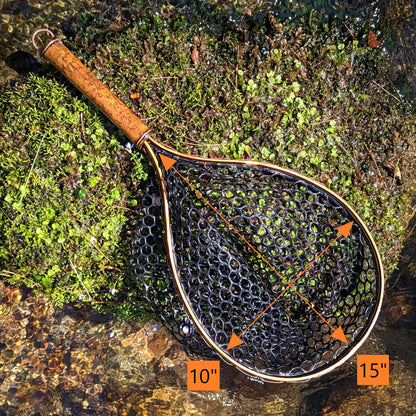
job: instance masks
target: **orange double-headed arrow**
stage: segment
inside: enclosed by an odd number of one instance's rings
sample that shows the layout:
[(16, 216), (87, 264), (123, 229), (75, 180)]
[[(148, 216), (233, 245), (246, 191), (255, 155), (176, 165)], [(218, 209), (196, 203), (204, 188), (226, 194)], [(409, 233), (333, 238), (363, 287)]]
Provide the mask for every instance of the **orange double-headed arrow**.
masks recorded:
[(272, 305), (285, 293), (290, 289), (294, 290), (305, 302), (333, 331), (331, 335), (332, 337), (341, 341), (347, 344), (348, 342), (341, 327), (335, 328), (312, 306), (310, 302), (295, 289), (293, 285), (321, 256), (343, 235), (346, 239), (350, 232), (353, 222), (351, 222), (337, 228), (339, 233), (337, 237), (333, 239), (329, 245), (311, 262), (307, 266), (306, 268), (299, 272), (294, 280), (288, 284), (288, 286), (261, 312), (239, 336), (233, 333), (226, 350), (236, 347), (244, 342), (240, 339), (248, 329), (255, 324)]
[(295, 279), (289, 283), (270, 263), (232, 224), (192, 185), (180, 172), (173, 167), (177, 160), (161, 155), (159, 155), (166, 171), (167, 171), (171, 168), (185, 181), (204, 202), (212, 208), (216, 213), (252, 250), (281, 278), (288, 286), (261, 312), (239, 336), (233, 333), (227, 347), (227, 350), (231, 349), (243, 343), (241, 339), (245, 332), (257, 322), (263, 315), (284, 293), (290, 289), (296, 292), (309, 307), (333, 330), (331, 336), (334, 338), (339, 340), (344, 343), (348, 343), (344, 333), (341, 327), (335, 328), (314, 308), (308, 300), (293, 287), (293, 285), (319, 258), (343, 235), (346, 239), (350, 232), (353, 222), (351, 222), (337, 228), (339, 233), (337, 237), (304, 269), (298, 273)]

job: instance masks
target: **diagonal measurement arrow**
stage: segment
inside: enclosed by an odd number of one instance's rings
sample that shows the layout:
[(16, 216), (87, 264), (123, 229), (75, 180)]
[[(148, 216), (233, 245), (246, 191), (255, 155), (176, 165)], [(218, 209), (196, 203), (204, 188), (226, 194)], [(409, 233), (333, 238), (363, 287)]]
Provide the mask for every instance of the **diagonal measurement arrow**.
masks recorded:
[(255, 252), (286, 284), (289, 284), (287, 280), (273, 267), (255, 247), (237, 230), (201, 193), (201, 192), (194, 187), (178, 170), (173, 167), (174, 163), (177, 161), (163, 155), (159, 155), (166, 170), (166, 171), (172, 168), (197, 194), (206, 204), (210, 206), (223, 221)]
[(318, 259), (343, 235), (346, 239), (350, 232), (353, 222), (351, 222), (337, 228), (339, 234), (305, 269), (298, 273), (295, 279), (289, 283), (251, 243), (219, 212), (179, 171), (172, 166), (176, 163), (176, 160), (160, 154), (159, 156), (166, 171), (172, 168), (194, 191), (204, 202), (212, 208), (216, 213), (241, 239), (273, 270), (288, 286), (285, 290), (280, 293), (256, 318), (239, 336), (233, 333), (227, 347), (227, 350), (231, 349), (243, 343), (241, 338), (246, 331), (257, 322), (257, 321), (289, 288), (296, 292), (309, 307), (333, 330), (331, 336), (347, 344), (349, 344), (341, 327), (335, 328), (314, 308), (308, 300), (293, 287), (293, 285)]
[[(241, 338), (264, 314), (279, 298), (291, 288), (293, 289), (292, 285), (326, 252), (342, 235), (347, 238), (351, 229), (353, 222), (351, 222), (337, 228), (339, 233), (337, 237), (331, 241), (331, 242), (313, 261), (308, 264), (306, 268), (299, 272), (294, 280), (288, 284), (288, 285), (249, 325), (242, 333), (238, 336), (233, 333), (228, 345), (227, 350), (244, 343)], [(341, 327), (335, 328), (312, 306), (309, 301), (296, 291), (297, 293), (308, 305), (333, 331), (331, 335), (334, 338), (348, 344), (346, 337)]]

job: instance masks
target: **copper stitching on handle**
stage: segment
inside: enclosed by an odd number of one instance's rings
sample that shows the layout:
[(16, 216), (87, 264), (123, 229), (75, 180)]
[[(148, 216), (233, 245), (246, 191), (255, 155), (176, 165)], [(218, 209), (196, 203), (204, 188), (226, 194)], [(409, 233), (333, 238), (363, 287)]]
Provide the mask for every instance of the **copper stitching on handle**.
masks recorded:
[(54, 44), (57, 43), (61, 43), (61, 40), (59, 38), (55, 38), (53, 39), (46, 44), (43, 48), (42, 53), (41, 51), (42, 55), (43, 56), (49, 48), (50, 47)]
[(150, 137), (152, 133), (153, 132), (149, 129), (150, 130), (145, 131), (139, 138), (136, 142), (135, 145), (139, 148), (137, 149), (142, 150), (144, 144)]

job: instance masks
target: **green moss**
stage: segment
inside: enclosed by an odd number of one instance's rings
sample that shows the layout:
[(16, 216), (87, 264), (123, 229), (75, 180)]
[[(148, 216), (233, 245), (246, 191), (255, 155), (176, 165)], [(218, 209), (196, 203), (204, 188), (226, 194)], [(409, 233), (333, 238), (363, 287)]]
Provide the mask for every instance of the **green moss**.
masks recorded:
[[(137, 157), (132, 162), (130, 153), (120, 145), (116, 137), (108, 132), (99, 114), (83, 100), (72, 97), (67, 88), (63, 84), (51, 79), (33, 76), (15, 91), (7, 91), (1, 96), (0, 107), (3, 112), (0, 168), (2, 180), (0, 187), (1, 202), (0, 231), (2, 238), (0, 249), (0, 270), (10, 283), (19, 284), (23, 283), (38, 293), (46, 294), (58, 305), (88, 295), (97, 305), (104, 300), (111, 300), (107, 290), (116, 287), (121, 292), (127, 265), (125, 251), (121, 254), (121, 232), (127, 221), (126, 211), (121, 208), (128, 208), (132, 190), (128, 188), (128, 171), (135, 170), (135, 177), (144, 177), (143, 167)], [(109, 181), (109, 177), (118, 177), (117, 181)]]
[[(185, 152), (235, 158), (246, 157), (271, 161), (318, 179), (346, 198), (365, 219), (376, 237), (386, 262), (387, 274), (392, 270), (397, 259), (400, 243), (391, 245), (392, 238), (398, 242), (410, 214), (409, 194), (412, 188), (412, 178), (405, 184), (393, 176), (387, 155), (397, 161), (397, 167), (414, 165), (412, 155), (402, 149), (415, 149), (414, 124), (414, 107), (386, 94), (385, 90), (397, 95), (384, 75), (386, 70), (382, 51), (369, 48), (366, 41), (366, 29), (360, 21), (349, 20), (346, 24), (336, 21), (321, 23), (311, 14), (308, 18), (282, 23), (271, 17), (263, 18), (264, 25), (259, 25), (242, 12), (236, 21), (256, 28), (244, 34), (244, 43), (235, 27), (227, 18), (227, 11), (222, 8), (222, 27), (215, 32), (200, 27), (200, 20), (183, 17), (189, 10), (178, 10), (171, 6), (168, 19), (143, 11), (134, 25), (110, 38), (105, 37), (96, 49), (95, 56), (111, 56), (117, 63), (127, 59), (128, 63), (112, 74), (112, 86), (125, 98), (132, 89), (141, 95), (133, 104), (162, 140)], [(196, 44), (199, 52), (198, 66), (191, 61), (191, 51)], [(108, 60), (106, 70), (115, 69), (112, 60)], [(94, 67), (97, 60), (93, 57), (89, 63)], [(382, 200), (380, 191), (388, 188)], [(291, 44), (296, 37), (296, 48)]]
[[(116, 26), (113, 14), (105, 13), (103, 18), (88, 11), (72, 24), (74, 36), (71, 47), (104, 82), (151, 126), (158, 138), (180, 150), (195, 154), (267, 160), (315, 178), (343, 196), (367, 222), (379, 245), (388, 275), (395, 267), (405, 227), (411, 213), (416, 149), (414, 108), (400, 99), (386, 78), (383, 51), (367, 47), (365, 26), (355, 20), (318, 22), (313, 14), (301, 19), (282, 22), (262, 11), (258, 16), (248, 9), (207, 2), (206, 9), (165, 5), (156, 10), (141, 7), (133, 2), (130, 21)], [(33, 76), (22, 84), (3, 93), (1, 99), (2, 123), (0, 205), (0, 231), (4, 238), (0, 244), (0, 262), (3, 276), (11, 283), (24, 284), (48, 295), (59, 304), (90, 294), (97, 308), (109, 307), (124, 313), (142, 313), (128, 270), (128, 242), (122, 234), (135, 207), (146, 170), (138, 153), (132, 153), (119, 144), (125, 140), (84, 98), (80, 98), (55, 72), (42, 77)], [(194, 47), (199, 51), (199, 61), (191, 60)], [(107, 293), (112, 288), (119, 290), (117, 296)], [(132, 92), (139, 94), (137, 99), (129, 99)]]

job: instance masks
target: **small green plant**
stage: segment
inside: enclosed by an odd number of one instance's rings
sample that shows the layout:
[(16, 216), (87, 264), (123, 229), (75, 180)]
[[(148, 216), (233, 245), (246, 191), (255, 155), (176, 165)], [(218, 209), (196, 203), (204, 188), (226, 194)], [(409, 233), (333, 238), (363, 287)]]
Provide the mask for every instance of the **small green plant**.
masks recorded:
[[(129, 152), (105, 129), (101, 118), (95, 109), (82, 100), (72, 97), (64, 85), (43, 77), (33, 76), (16, 91), (5, 92), (0, 99), (2, 114), (2, 131), (0, 168), (2, 179), (0, 186), (0, 231), (2, 238), (0, 245), (0, 274), (12, 284), (24, 284), (39, 293), (46, 294), (58, 305), (84, 298), (99, 304), (107, 297), (108, 288), (115, 286), (122, 289), (124, 282), (122, 277), (128, 272), (128, 253), (120, 245), (120, 234), (128, 219), (125, 209), (137, 203), (131, 196), (135, 188), (128, 189), (130, 170), (134, 179), (142, 179), (146, 176), (140, 158)], [(115, 161), (123, 157), (127, 163), (124, 171)]]

